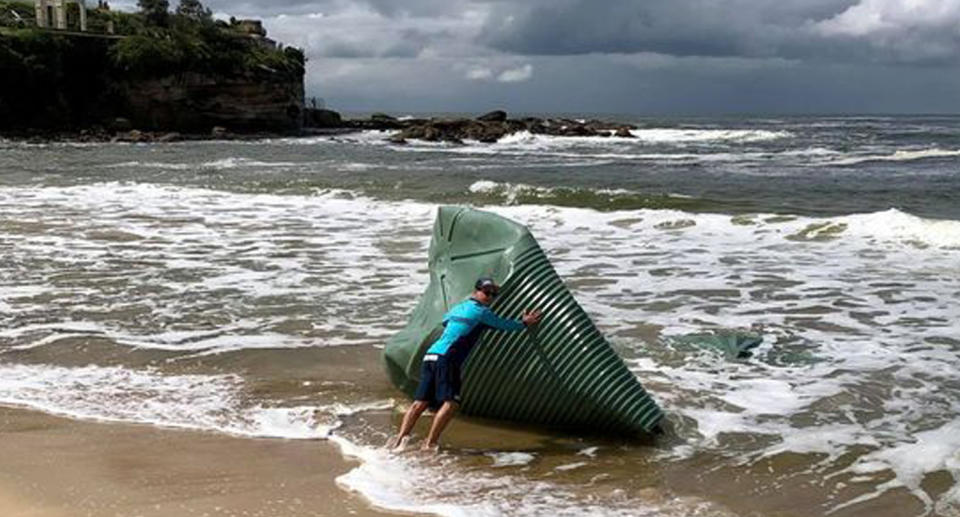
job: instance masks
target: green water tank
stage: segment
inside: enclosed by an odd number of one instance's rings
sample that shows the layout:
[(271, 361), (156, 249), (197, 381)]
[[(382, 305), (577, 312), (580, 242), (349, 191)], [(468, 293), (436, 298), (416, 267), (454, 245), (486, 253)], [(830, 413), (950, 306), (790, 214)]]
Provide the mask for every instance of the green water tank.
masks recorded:
[(429, 252), (429, 283), (406, 327), (388, 342), (383, 355), (388, 374), (394, 384), (411, 396), (419, 381), (420, 362), (425, 351), (442, 333), (441, 319), (448, 309), (471, 295), (476, 279), (484, 275), (494, 278), (501, 286), (500, 294), (490, 308), (501, 317), (519, 319), (525, 309), (539, 308), (544, 312), (539, 326), (520, 332), (486, 331), (464, 365), (461, 411), (466, 414), (547, 426), (631, 434), (655, 431), (663, 413), (571, 295), (527, 227), (497, 215), (465, 207), (439, 207)]

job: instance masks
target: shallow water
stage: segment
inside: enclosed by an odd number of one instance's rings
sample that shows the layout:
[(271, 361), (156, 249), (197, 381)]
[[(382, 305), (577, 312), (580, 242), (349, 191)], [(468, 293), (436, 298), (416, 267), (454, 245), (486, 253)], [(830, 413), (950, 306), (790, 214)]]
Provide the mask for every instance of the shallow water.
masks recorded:
[[(520, 134), (494, 145), (387, 144), (380, 132), (321, 138), (149, 145), (0, 144), (0, 402), (74, 417), (220, 431), (240, 436), (332, 440), (363, 462), (339, 481), (385, 508), (455, 515), (960, 515), (960, 183), (960, 118), (847, 118), (641, 120), (635, 139), (560, 139)], [(579, 436), (461, 418), (446, 435), (447, 450), (437, 457), (385, 455), (380, 449), (407, 401), (387, 383), (378, 350), (404, 323), (427, 279), (425, 256), (435, 209), (439, 203), (471, 203), (528, 225), (576, 297), (669, 416), (672, 432), (654, 445), (596, 436)], [(670, 340), (685, 333), (750, 327), (763, 330), (764, 342), (748, 359), (732, 360)]]

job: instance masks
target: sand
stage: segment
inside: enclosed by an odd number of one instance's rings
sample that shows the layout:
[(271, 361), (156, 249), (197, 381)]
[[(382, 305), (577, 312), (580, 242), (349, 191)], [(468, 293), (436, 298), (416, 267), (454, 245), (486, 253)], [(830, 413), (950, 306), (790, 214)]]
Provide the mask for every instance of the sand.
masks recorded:
[(352, 463), (343, 458), (334, 444), (318, 441), (239, 438), (220, 434), (157, 428), (152, 426), (77, 421), (21, 409), (0, 408), (0, 517), (159, 516), (359, 516), (388, 515), (371, 508), (361, 496), (337, 489), (334, 479), (352, 468)]

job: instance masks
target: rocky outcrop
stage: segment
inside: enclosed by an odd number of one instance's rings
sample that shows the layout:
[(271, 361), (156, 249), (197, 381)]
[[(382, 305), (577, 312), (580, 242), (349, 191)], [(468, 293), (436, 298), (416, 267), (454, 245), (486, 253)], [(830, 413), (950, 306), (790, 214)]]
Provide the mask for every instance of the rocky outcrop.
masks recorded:
[(344, 121), (345, 126), (357, 129), (380, 130), (398, 130), (388, 138), (391, 142), (401, 144), (410, 139), (439, 142), (461, 143), (466, 140), (488, 143), (495, 142), (508, 135), (522, 131), (553, 136), (570, 137), (576, 136), (633, 138), (631, 131), (637, 127), (633, 125), (624, 123), (596, 120), (577, 120), (562, 118), (546, 118), (528, 117), (517, 119), (509, 119), (505, 111), (497, 110), (473, 119), (466, 118), (446, 119), (400, 119), (378, 114), (366, 119)]
[(308, 128), (337, 128), (342, 127), (343, 123), (341, 116), (338, 112), (329, 109), (305, 108), (304, 113), (303, 127)]

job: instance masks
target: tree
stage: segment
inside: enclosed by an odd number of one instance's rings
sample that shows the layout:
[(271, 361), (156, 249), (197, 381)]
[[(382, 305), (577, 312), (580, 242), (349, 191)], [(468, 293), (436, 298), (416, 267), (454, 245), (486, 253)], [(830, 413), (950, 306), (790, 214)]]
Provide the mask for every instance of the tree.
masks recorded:
[(138, 0), (138, 5), (141, 12), (149, 23), (158, 26), (165, 26), (168, 24), (169, 12), (169, 0)]
[(212, 19), (212, 13), (210, 9), (203, 6), (199, 0), (180, 0), (176, 13), (181, 16), (196, 21), (208, 21)]

